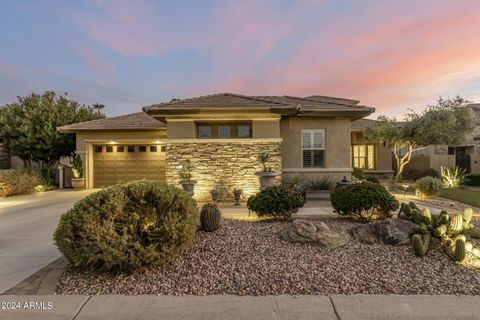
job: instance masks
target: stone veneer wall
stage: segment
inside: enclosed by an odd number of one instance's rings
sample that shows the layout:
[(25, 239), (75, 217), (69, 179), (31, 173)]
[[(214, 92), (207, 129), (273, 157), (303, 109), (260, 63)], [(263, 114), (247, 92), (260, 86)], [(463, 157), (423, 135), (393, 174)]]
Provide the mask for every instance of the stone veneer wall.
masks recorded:
[(233, 201), (233, 189), (238, 188), (243, 190), (242, 200), (245, 201), (251, 195), (259, 192), (259, 181), (255, 173), (261, 170), (261, 166), (256, 160), (258, 155), (263, 152), (267, 152), (273, 155), (269, 165), (273, 170), (281, 172), (281, 142), (246, 142), (187, 142), (171, 142), (166, 144), (166, 178), (168, 183), (178, 185), (179, 178), (177, 169), (183, 161), (189, 159), (193, 166), (192, 179), (197, 181), (194, 198), (202, 202), (211, 200), (210, 190), (219, 188), (221, 200), (226, 201)]

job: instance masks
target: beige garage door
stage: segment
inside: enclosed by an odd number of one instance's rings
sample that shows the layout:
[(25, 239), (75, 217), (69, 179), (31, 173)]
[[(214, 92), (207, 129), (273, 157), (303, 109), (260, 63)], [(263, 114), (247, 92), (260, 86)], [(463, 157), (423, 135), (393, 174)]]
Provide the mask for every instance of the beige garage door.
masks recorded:
[(93, 165), (94, 187), (97, 188), (140, 179), (158, 180), (165, 181), (165, 147), (160, 145), (94, 145)]

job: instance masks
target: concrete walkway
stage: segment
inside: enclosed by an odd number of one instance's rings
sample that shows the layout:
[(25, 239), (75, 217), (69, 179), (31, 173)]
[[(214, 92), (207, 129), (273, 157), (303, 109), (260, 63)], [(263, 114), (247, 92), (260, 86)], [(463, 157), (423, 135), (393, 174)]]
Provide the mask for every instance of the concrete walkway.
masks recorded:
[(96, 296), (0, 296), (0, 319), (71, 319), (79, 320), (104, 319), (132, 320), (181, 319), (299, 319), (349, 320), (400, 319), (480, 319), (480, 298), (473, 296), (442, 296), (360, 295), (346, 296), (342, 295), (326, 296), (262, 296), (258, 297), (222, 295), (210, 296), (143, 296), (100, 295)]
[(4, 199), (0, 199), (0, 293), (8, 289), (59, 257), (60, 254), (52, 242), (53, 234), (60, 216), (70, 208), (75, 202), (93, 191), (62, 191), (58, 190), (24, 196), (18, 196)]
[[(308, 207), (300, 208), (298, 212), (292, 216), (296, 217), (294, 218), (315, 217), (327, 216), (336, 215), (333, 212), (333, 208), (329, 206), (325, 206), (323, 207)], [(256, 214), (253, 212), (249, 212), (248, 208), (244, 207), (224, 207), (220, 208), (223, 218), (241, 218), (256, 217)]]

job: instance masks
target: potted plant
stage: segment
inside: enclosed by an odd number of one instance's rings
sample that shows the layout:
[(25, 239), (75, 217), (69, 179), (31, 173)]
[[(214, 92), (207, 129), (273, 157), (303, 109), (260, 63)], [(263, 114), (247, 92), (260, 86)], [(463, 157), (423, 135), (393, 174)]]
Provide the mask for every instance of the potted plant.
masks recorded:
[(243, 192), (241, 189), (234, 189), (233, 192), (235, 201), (234, 205), (236, 206), (240, 206), (241, 205), (240, 203), (240, 199)]
[(83, 162), (79, 154), (74, 154), (72, 164), (72, 173), (73, 177), (71, 179), (71, 183), (74, 190), (81, 190), (85, 188), (85, 179), (83, 176), (84, 173)]
[(197, 181), (191, 179), (192, 177), (192, 171), (193, 167), (190, 160), (185, 160), (180, 166), (178, 169), (178, 173), (181, 180), (179, 182), (182, 186), (183, 190), (187, 192), (190, 196), (193, 196), (194, 192), (194, 187), (197, 182)]
[(210, 192), (212, 199), (213, 202), (217, 202), (218, 200), (219, 195), (219, 191), (216, 189), (211, 190)]
[(273, 186), (275, 181), (276, 176), (280, 175), (280, 173), (272, 170), (272, 168), (267, 166), (267, 163), (271, 160), (271, 156), (269, 153), (263, 152), (265, 153), (261, 153), (257, 158), (257, 162), (258, 160), (262, 165), (262, 171), (254, 173), (258, 176), (259, 176), (260, 186), (260, 190), (264, 190), (265, 189)]

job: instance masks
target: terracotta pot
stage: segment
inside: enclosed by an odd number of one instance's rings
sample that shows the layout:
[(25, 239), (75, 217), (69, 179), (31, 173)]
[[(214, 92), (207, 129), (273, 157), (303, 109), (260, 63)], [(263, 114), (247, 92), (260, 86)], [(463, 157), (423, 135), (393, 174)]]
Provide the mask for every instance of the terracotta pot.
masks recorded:
[(85, 178), (71, 178), (71, 183), (74, 190), (81, 190), (85, 189)]
[(275, 181), (275, 178), (281, 173), (273, 171), (272, 171), (270, 172), (260, 172), (254, 173), (259, 177), (260, 185), (260, 190), (264, 190), (265, 189), (273, 186)]

